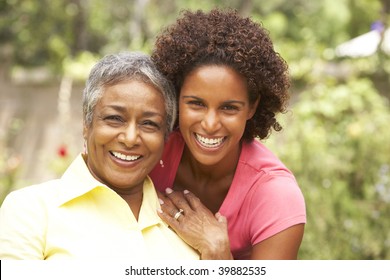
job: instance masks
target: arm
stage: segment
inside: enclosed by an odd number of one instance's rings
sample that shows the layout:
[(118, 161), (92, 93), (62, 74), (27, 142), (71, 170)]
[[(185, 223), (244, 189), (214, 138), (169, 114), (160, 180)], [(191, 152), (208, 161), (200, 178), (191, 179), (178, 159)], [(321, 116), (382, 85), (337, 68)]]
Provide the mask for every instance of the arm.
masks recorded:
[[(214, 214), (202, 204), (198, 198), (188, 191), (182, 192), (170, 192), (167, 197), (159, 195), (162, 210), (159, 215), (182, 239), (192, 247), (200, 252), (201, 259), (232, 259), (232, 255), (230, 251), (230, 245), (228, 235), (226, 218), (218, 213)], [(183, 213), (177, 219), (173, 218), (179, 209), (183, 209)]]
[(303, 237), (304, 231), (304, 224), (299, 224), (293, 226), (270, 237), (260, 242), (253, 246), (251, 257), (252, 260), (258, 259), (277, 260), (290, 260), (297, 259), (298, 253), (299, 248)]
[[(248, 229), (249, 234), (254, 237), (251, 259), (296, 259), (303, 236), (305, 219), (305, 206), (303, 197), (299, 189), (294, 181), (287, 177), (272, 178), (262, 183), (262, 188), (253, 188), (255, 192), (259, 191), (261, 193), (252, 193), (250, 200), (247, 205), (250, 216), (246, 223), (251, 227)], [(216, 243), (216, 239), (222, 236), (217, 234), (209, 236), (208, 233), (212, 233), (204, 226), (211, 220), (212, 215), (208, 209), (191, 193), (184, 195), (179, 192), (175, 192), (168, 194), (166, 201), (166, 206), (162, 207), (165, 214), (163, 218), (176, 232), (180, 236), (191, 246), (201, 252)], [(284, 227), (274, 230), (273, 228), (279, 220), (284, 220), (288, 217), (293, 217)], [(180, 208), (184, 210), (184, 215), (178, 218), (178, 222), (173, 218), (175, 214)], [(221, 259), (232, 258), (230, 251), (228, 256), (224, 254), (215, 258)], [(193, 200), (192, 207), (187, 210), (188, 199)], [(271, 237), (264, 239), (260, 239), (263, 233)], [(192, 243), (204, 241), (206, 245)], [(293, 184), (296, 186), (287, 188), (288, 184)], [(193, 224), (188, 223), (190, 217)], [(201, 230), (194, 229), (201, 226)], [(256, 238), (261, 240), (256, 243)], [(263, 213), (261, 216), (255, 213)], [(225, 249), (225, 253), (231, 249)], [(264, 217), (267, 219), (258, 219)]]

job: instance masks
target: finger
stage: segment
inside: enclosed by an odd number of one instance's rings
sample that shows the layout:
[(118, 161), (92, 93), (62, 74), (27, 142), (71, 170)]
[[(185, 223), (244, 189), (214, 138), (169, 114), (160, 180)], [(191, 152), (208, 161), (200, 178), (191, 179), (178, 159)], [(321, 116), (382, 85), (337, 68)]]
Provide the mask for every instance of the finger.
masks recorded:
[(224, 216), (219, 212), (218, 211), (215, 215), (216, 218), (218, 222), (222, 223), (227, 224), (227, 220), (225, 216)]
[(157, 211), (157, 212), (160, 217), (164, 222), (168, 224), (168, 226), (169, 226), (174, 229), (177, 228), (179, 222), (175, 219), (169, 213), (162, 211), (164, 210)]
[(183, 214), (184, 210), (180, 208), (173, 216), (174, 219), (178, 221), (183, 217)]
[(159, 197), (158, 200), (162, 211), (167, 213), (173, 217), (179, 210), (178, 209), (172, 202), (170, 199), (162, 195), (162, 196)]
[(163, 193), (157, 190), (156, 191), (158, 198), (160, 198), (164, 200), (166, 197), (167, 196)]
[(189, 205), (190, 205), (191, 209), (195, 210), (200, 209), (207, 208), (207, 207), (203, 205), (199, 198), (196, 196), (191, 192), (187, 190), (184, 190), (183, 193), (185, 198)]
[(177, 209), (183, 209), (186, 213), (190, 213), (192, 210), (192, 209), (186, 198), (183, 193), (184, 192), (178, 191), (174, 191), (170, 188), (167, 188), (166, 191), (166, 195)]
[(159, 202), (161, 206), (166, 208), (167, 209), (171, 208), (175, 208), (173, 204), (170, 199), (166, 196), (167, 195), (158, 191), (156, 191), (158, 198)]
[(161, 211), (163, 210), (158, 210), (157, 213), (162, 220), (177, 234), (186, 242), (192, 247), (195, 247), (191, 244), (198, 242), (199, 242), (199, 238), (201, 235), (201, 231), (198, 229), (200, 225), (199, 223), (193, 224), (191, 222), (181, 218), (181, 217), (177, 220), (168, 213)]

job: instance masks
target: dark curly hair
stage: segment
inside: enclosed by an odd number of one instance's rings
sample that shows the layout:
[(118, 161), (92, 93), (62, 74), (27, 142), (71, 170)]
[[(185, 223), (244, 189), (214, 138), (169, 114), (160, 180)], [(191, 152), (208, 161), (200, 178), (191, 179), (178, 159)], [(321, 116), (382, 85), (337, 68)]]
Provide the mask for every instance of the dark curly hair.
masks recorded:
[(252, 104), (259, 98), (259, 104), (255, 114), (246, 124), (243, 138), (248, 140), (256, 137), (263, 139), (268, 137), (272, 128), (277, 131), (283, 129), (275, 117), (277, 113), (286, 111), (289, 94), (288, 90), (290, 83), (287, 62), (275, 51), (267, 30), (249, 18), (240, 16), (236, 10), (224, 10), (214, 9), (207, 13), (200, 10), (194, 12), (187, 10), (183, 11), (175, 23), (168, 27), (157, 37), (155, 46), (152, 54), (152, 58), (158, 69), (172, 81), (175, 86), (176, 94), (179, 95), (180, 89), (187, 74), (196, 68), (203, 65), (226, 65), (237, 71), (246, 78), (250, 103)]

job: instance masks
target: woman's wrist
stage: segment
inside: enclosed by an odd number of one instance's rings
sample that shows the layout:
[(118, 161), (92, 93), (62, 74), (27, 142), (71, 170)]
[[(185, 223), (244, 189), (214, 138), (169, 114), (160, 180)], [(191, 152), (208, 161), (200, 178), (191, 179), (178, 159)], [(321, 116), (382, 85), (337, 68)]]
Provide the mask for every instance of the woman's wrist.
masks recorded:
[(216, 242), (215, 239), (214, 241), (204, 245), (202, 249), (198, 250), (200, 251), (200, 258), (203, 260), (231, 260), (234, 258), (233, 257), (230, 250), (230, 245), (229, 240), (220, 240)]

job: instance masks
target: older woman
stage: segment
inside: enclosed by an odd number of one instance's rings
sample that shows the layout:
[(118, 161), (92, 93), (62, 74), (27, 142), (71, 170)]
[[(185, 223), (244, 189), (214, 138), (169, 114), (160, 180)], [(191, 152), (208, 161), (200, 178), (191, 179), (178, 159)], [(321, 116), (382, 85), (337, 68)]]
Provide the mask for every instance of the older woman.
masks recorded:
[(171, 85), (156, 69), (148, 56), (140, 53), (123, 53), (105, 57), (94, 66), (87, 81), (83, 97), (84, 137), (87, 151), (77, 157), (60, 179), (20, 189), (9, 194), (2, 205), (0, 215), (0, 259), (62, 259), (79, 258), (97, 259), (101, 258), (152, 259), (199, 259), (199, 254), (186, 244), (161, 220), (156, 211), (160, 205), (152, 182), (147, 175), (161, 158), (165, 138), (170, 131), (175, 120), (176, 108)]

